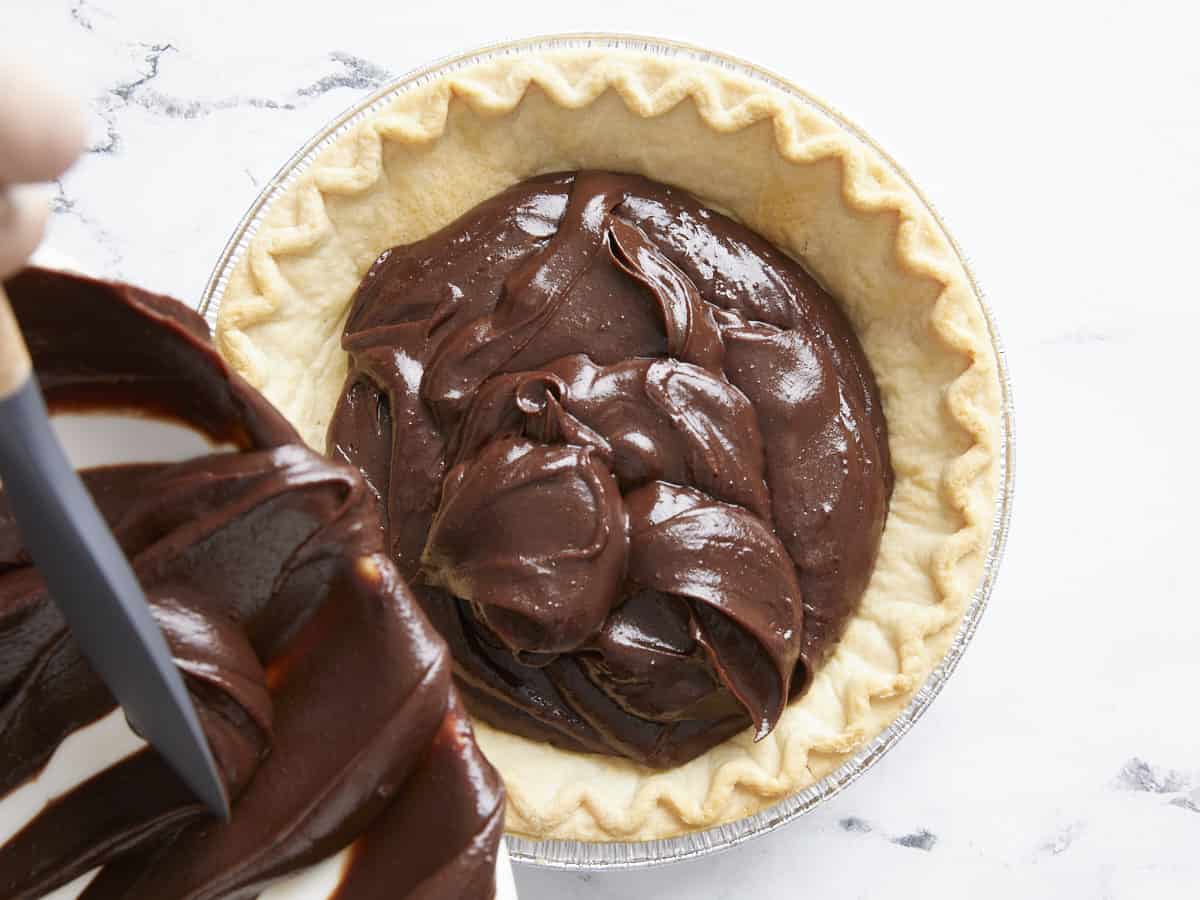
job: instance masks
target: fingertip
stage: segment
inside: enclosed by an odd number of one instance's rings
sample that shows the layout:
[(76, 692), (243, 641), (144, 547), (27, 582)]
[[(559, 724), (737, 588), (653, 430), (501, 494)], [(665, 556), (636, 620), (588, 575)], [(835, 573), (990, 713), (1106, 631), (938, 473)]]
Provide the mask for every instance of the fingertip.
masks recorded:
[(23, 185), (8, 189), (6, 202), (0, 199), (0, 279), (6, 278), (22, 268), (42, 239), (49, 214), (51, 194), (46, 185)]
[(84, 146), (86, 131), (83, 113), (79, 102), (62, 89), (47, 82), (27, 67), (12, 63), (0, 64), (0, 182), (12, 183), (46, 181), (58, 177), (77, 159)]
[(37, 180), (46, 181), (58, 178), (70, 168), (83, 152), (86, 139), (86, 128), (81, 106), (75, 99), (63, 94), (55, 94), (46, 98), (48, 113), (54, 117), (53, 127), (43, 136), (43, 151), (47, 172)]

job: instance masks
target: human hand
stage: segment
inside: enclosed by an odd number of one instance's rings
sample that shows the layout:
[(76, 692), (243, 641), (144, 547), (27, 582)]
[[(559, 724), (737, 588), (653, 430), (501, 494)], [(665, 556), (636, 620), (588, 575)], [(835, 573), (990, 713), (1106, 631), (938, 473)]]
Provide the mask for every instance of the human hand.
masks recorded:
[(41, 239), (48, 211), (44, 189), (38, 184), (57, 178), (70, 166), (82, 149), (84, 137), (82, 115), (76, 103), (48, 86), (33, 71), (0, 61), (0, 280), (22, 267)]

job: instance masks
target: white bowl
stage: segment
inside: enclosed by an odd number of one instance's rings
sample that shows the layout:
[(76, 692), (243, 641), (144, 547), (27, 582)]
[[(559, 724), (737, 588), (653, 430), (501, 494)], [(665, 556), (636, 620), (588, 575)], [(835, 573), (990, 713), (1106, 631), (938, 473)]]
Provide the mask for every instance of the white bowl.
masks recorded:
[[(204, 435), (184, 425), (121, 414), (95, 413), (56, 415), (53, 425), (76, 468), (126, 463), (175, 462), (233, 448), (228, 445), (213, 445)], [(95, 723), (72, 733), (57, 749), (45, 768), (32, 780), (0, 799), (0, 846), (31, 820), (46, 804), (78, 784), (145, 747), (145, 742), (132, 732), (119, 708)], [(336, 889), (349, 854), (347, 850), (277, 883), (262, 894), (263, 900), (328, 900)], [(508, 854), (502, 841), (497, 866), (497, 900), (518, 900)], [(94, 871), (47, 895), (47, 900), (74, 900), (95, 875)], [(34, 258), (38, 264), (76, 271), (82, 271), (63, 256), (52, 251), (40, 251)]]

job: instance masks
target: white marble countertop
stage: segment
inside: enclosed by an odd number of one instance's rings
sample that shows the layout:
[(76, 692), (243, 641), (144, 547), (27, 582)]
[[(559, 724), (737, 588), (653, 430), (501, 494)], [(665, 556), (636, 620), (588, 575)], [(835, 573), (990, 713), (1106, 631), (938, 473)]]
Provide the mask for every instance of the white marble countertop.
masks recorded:
[(551, 31), (620, 30), (675, 37), (751, 58), (822, 96), (860, 123), (905, 165), (946, 216), (989, 293), (1009, 352), (1017, 404), (1017, 504), (1007, 559), (974, 645), (929, 714), (874, 771), (812, 815), (722, 856), (652, 871), (595, 875), (518, 870), (522, 900), (626, 898), (950, 897), (969, 889), (972, 897), (1189, 898), (1200, 896), (1200, 606), (1191, 568), (1197, 531), (1193, 357), (1200, 333), (1195, 267), (1200, 229), (1200, 59), (1193, 46), (1200, 19), (1179, 20), (1184, 4), (1003, 4), (986, 14), (961, 3), (801, 4), (608, 1), (602, 4), (456, 2), (220, 0), (8, 0), (0, 40), (41, 61), (91, 102), (91, 151), (59, 185), (48, 241), (98, 272), (195, 300), (232, 227), (272, 173), (323, 122), (380, 82), (441, 55), (502, 38)]

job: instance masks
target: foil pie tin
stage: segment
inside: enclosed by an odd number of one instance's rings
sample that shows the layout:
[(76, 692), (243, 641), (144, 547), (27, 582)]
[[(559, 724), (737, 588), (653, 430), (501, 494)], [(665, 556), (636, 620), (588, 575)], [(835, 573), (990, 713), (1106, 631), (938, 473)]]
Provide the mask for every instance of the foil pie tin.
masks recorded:
[(244, 255), (267, 209), (308, 169), (323, 150), (364, 119), (390, 103), (396, 97), (460, 69), (495, 57), (571, 48), (633, 50), (664, 56), (691, 59), (719, 66), (768, 85), (820, 110), (857, 140), (873, 148), (913, 190), (929, 210), (959, 258), (986, 317), (1002, 385), (1001, 477), (983, 575), (971, 598), (954, 639), (945, 656), (905, 708), (885, 730), (834, 771), (807, 788), (758, 813), (721, 826), (662, 840), (606, 843), (560, 840), (535, 840), (513, 835), (506, 836), (509, 857), (516, 862), (569, 870), (632, 869), (685, 860), (721, 851), (773, 830), (817, 807), (861, 776), (908, 732), (936, 697), (955, 668), (977, 628), (994, 585), (1010, 525), (1014, 479), (1014, 417), (1010, 376), (994, 316), (963, 254), (936, 211), (902, 168), (858, 127), (819, 100), (774, 74), (733, 57), (665, 39), (613, 34), (593, 33), (528, 38), (495, 44), (450, 57), (409, 72), (353, 105), (325, 126), (291, 157), (268, 183), (237, 226), (221, 254), (202, 295), (199, 310), (213, 328), (231, 272)]

